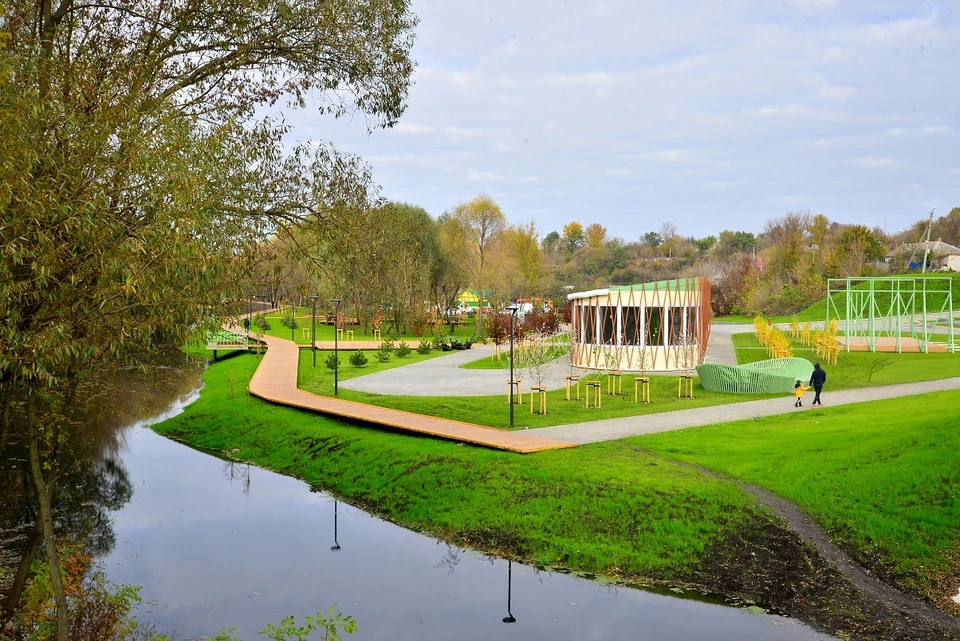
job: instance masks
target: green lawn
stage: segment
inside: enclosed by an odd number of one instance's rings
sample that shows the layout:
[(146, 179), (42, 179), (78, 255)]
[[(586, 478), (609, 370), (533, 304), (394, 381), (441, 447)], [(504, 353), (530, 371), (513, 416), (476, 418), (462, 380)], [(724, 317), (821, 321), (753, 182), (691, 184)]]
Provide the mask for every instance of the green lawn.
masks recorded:
[[(940, 603), (955, 592), (960, 563), (960, 411), (960, 392), (948, 392), (860, 405), (842, 406), (730, 424), (691, 429), (524, 456), (343, 423), (311, 413), (266, 403), (245, 393), (245, 385), (258, 361), (255, 355), (241, 355), (210, 365), (200, 399), (181, 415), (155, 428), (198, 445), (223, 451), (336, 492), (357, 505), (412, 528), (425, 531), (455, 543), (515, 556), (534, 563), (561, 565), (586, 572), (684, 581), (710, 547), (759, 514), (749, 498), (734, 485), (677, 464), (674, 460), (695, 463), (759, 485), (797, 502), (865, 565)], [(475, 403), (466, 407), (472, 420), (488, 414), (489, 407)]]
[[(935, 380), (960, 376), (960, 354), (938, 353), (924, 354), (920, 353), (852, 352), (840, 352), (837, 365), (822, 365), (828, 374), (827, 385), (829, 389), (839, 390), (900, 383)], [(767, 359), (767, 353), (752, 333), (734, 334), (733, 340), (738, 362), (742, 364)], [(813, 362), (821, 361), (810, 348), (801, 346), (799, 340), (791, 339), (795, 356), (805, 358)]]
[(757, 484), (799, 504), (865, 565), (936, 601), (956, 592), (960, 579), (960, 456), (960, 390), (865, 404), (832, 407), (787, 415), (628, 439), (623, 445), (645, 448), (665, 457), (687, 461)]
[[(682, 409), (698, 408), (770, 397), (772, 395), (734, 395), (705, 391), (696, 383), (693, 399), (677, 397), (678, 382), (676, 376), (651, 376), (651, 404), (634, 404), (634, 375), (622, 375), (622, 395), (611, 396), (604, 394), (601, 408), (585, 408), (585, 390), (581, 382), (581, 401), (564, 401), (565, 391), (561, 388), (547, 392), (547, 415), (530, 414), (527, 392), (528, 381), (524, 377), (524, 404), (515, 406), (515, 430), (630, 416), (639, 416)], [(340, 398), (374, 405), (505, 429), (509, 427), (509, 409), (505, 374), (503, 393), (491, 396), (441, 397), (431, 396), (399, 396), (374, 394), (338, 388)], [(312, 366), (312, 357), (309, 350), (301, 350), (298, 388), (324, 396), (333, 396), (333, 373), (320, 365), (328, 352), (318, 352), (316, 370)], [(341, 380), (374, 372), (369, 366), (360, 370), (351, 368), (343, 357)], [(430, 381), (425, 380), (421, 383), (429, 389)], [(388, 365), (397, 366), (395, 356)], [(520, 376), (525, 377), (523, 370), (516, 370)], [(588, 378), (595, 380), (599, 377), (595, 375)]]
[(303, 411), (267, 403), (245, 393), (245, 386), (259, 359), (245, 354), (212, 364), (204, 376), (205, 386), (198, 401), (186, 408), (183, 414), (155, 426), (155, 430), (205, 448), (233, 452), (233, 456), (298, 478), (341, 495), (353, 503), (413, 529), (426, 531), (455, 543), (515, 556), (536, 564), (565, 566), (588, 572), (665, 579), (684, 578), (709, 546), (735, 530), (742, 521), (758, 514), (751, 501), (735, 484), (717, 480), (653, 455), (612, 443), (524, 456), (373, 428), (359, 427)]

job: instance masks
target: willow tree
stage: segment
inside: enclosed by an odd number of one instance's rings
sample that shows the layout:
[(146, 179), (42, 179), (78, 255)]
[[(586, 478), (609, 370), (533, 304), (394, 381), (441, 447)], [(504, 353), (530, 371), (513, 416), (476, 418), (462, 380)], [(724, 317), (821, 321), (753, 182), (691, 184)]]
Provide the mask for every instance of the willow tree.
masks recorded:
[(130, 360), (158, 345), (183, 342), (191, 328), (217, 322), (252, 245), (266, 234), (297, 223), (335, 231), (341, 213), (367, 207), (370, 178), (362, 164), (327, 147), (285, 143), (289, 129), (280, 122), (254, 118), (260, 108), (285, 100), (293, 107), (314, 107), (334, 117), (359, 111), (372, 129), (393, 124), (404, 110), (412, 63), (409, 56), (415, 22), (406, 0), (103, 0), (91, 4), (69, 0), (26, 0), (0, 5), (0, 254), (0, 421), (4, 434), (26, 434), (29, 444), (30, 471), (37, 490), (44, 547), (56, 595), (58, 639), (67, 639), (67, 606), (59, 571), (49, 502), (64, 433), (77, 428), (64, 418), (76, 390), (105, 363)]

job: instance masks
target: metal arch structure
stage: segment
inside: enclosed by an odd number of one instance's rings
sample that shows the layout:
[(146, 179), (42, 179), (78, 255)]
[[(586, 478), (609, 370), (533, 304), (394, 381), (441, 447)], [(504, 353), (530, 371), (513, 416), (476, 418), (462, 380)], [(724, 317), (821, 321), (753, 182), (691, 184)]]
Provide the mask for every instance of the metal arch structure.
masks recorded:
[[(955, 338), (952, 301), (952, 279), (948, 277), (922, 277), (891, 277), (829, 279), (827, 284), (826, 313), (826, 327), (834, 319), (844, 335), (844, 349), (849, 352), (852, 344), (863, 344), (870, 352), (876, 352), (882, 340), (899, 353), (904, 351), (904, 339), (909, 337), (911, 345), (915, 342), (921, 352), (929, 353), (932, 346), (940, 346), (940, 351), (955, 352)], [(945, 323), (946, 340), (934, 341), (936, 328)]]
[(790, 393), (794, 391), (795, 382), (799, 380), (806, 385), (814, 368), (809, 360), (798, 357), (781, 358), (765, 360), (738, 366), (705, 363), (698, 366), (696, 370), (704, 389), (717, 392), (750, 394), (757, 393)]

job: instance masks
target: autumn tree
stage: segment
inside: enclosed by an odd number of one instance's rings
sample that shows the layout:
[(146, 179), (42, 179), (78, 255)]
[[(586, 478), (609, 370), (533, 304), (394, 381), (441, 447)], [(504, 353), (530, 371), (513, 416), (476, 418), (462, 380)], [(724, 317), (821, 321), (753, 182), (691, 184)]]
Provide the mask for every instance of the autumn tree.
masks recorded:
[(583, 226), (578, 222), (572, 221), (564, 226), (561, 241), (564, 252), (568, 256), (584, 245), (585, 241), (585, 236)]
[(486, 195), (481, 195), (467, 203), (459, 205), (454, 209), (453, 216), (459, 223), (470, 252), (470, 266), (474, 282), (477, 287), (479, 302), (477, 332), (481, 331), (483, 324), (484, 288), (487, 283), (488, 259), (492, 245), (497, 241), (506, 223), (506, 219), (500, 208), (492, 198)]
[(535, 223), (531, 221), (526, 224), (509, 226), (504, 229), (502, 241), (499, 245), (500, 255), (498, 260), (500, 276), (499, 281), (506, 286), (509, 297), (528, 296), (537, 291), (545, 270), (544, 255), (541, 249)]
[(180, 345), (194, 328), (215, 326), (248, 268), (249, 249), (268, 234), (297, 224), (334, 235), (340, 219), (370, 206), (370, 173), (359, 161), (326, 146), (284, 144), (289, 129), (280, 122), (254, 117), (260, 107), (288, 98), (292, 107), (315, 106), (334, 117), (359, 111), (372, 129), (393, 124), (403, 111), (413, 65), (409, 56), (415, 22), (404, 0), (304, 0), (266, 0), (255, 8), (240, 0), (163, 2), (156, 0), (104, 0), (100, 2), (29, 0), (6, 4), (0, 19), (0, 166), (0, 315), (0, 416), (5, 429), (16, 429), (29, 442), (29, 472), (36, 488), (45, 553), (56, 598), (58, 640), (68, 639), (67, 605), (60, 573), (50, 504), (64, 435), (77, 429), (64, 415), (81, 387), (106, 364), (139, 360), (138, 355), (166, 344)]
[(598, 249), (602, 248), (607, 240), (607, 229), (598, 223), (591, 223), (585, 230), (584, 241), (586, 246), (594, 249)]

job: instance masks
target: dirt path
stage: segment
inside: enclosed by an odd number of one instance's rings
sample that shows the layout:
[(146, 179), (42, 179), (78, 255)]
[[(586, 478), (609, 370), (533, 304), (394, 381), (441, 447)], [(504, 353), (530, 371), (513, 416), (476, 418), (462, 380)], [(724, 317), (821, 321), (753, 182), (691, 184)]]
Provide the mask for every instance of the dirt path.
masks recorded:
[(806, 544), (813, 546), (818, 556), (849, 581), (873, 610), (867, 618), (871, 620), (860, 629), (862, 638), (895, 639), (953, 640), (960, 639), (960, 619), (938, 610), (926, 601), (900, 591), (870, 573), (832, 542), (828, 534), (799, 506), (764, 489), (699, 466), (679, 463), (712, 477), (736, 483), (756, 499), (757, 503), (767, 508)]

